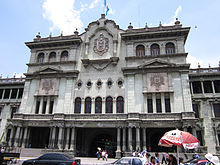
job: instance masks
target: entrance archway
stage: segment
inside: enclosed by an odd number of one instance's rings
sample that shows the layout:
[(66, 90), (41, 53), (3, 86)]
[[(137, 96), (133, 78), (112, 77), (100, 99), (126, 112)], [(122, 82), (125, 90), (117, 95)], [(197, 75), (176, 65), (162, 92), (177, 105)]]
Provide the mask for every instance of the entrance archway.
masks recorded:
[[(114, 139), (111, 135), (107, 134), (100, 134), (96, 136), (91, 142), (90, 148), (90, 152), (88, 153), (96, 153), (98, 147), (102, 149), (100, 150), (106, 150), (110, 158), (111, 156), (111, 158), (115, 157), (116, 145), (116, 141), (115, 143)], [(97, 156), (95, 155), (93, 154), (93, 156)]]
[(79, 156), (84, 157), (82, 156), (96, 157), (97, 148), (99, 147), (103, 150), (107, 150), (109, 157), (114, 157), (115, 155), (116, 148), (117, 130), (114, 128), (79, 128), (77, 129), (76, 146), (76, 152), (77, 156)]
[(30, 133), (29, 142), (28, 146), (32, 148), (43, 148), (48, 147), (49, 141), (50, 129), (47, 127), (31, 127), (30, 129)]

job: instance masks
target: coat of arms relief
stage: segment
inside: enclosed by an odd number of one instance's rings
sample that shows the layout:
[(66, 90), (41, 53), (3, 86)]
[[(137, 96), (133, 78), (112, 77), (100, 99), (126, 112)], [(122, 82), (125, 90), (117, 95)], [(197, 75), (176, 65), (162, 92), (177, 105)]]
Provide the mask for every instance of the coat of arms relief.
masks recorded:
[(148, 92), (160, 92), (164, 91), (162, 92), (168, 91), (168, 80), (167, 73), (148, 73), (147, 76), (147, 81), (146, 83)]
[(98, 38), (94, 40), (94, 49), (93, 47), (94, 52), (98, 54), (100, 56), (101, 56), (108, 51), (109, 47), (109, 39), (104, 37), (105, 36), (101, 33), (99, 37)]

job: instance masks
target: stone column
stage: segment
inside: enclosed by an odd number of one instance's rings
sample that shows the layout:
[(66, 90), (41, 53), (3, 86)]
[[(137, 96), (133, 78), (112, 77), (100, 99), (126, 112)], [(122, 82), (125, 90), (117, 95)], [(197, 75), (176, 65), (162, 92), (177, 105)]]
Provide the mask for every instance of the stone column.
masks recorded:
[(2, 98), (0, 99), (4, 99), (5, 89), (3, 89)]
[(47, 97), (47, 101), (46, 110), (45, 114), (49, 114), (50, 101), (50, 97)]
[(10, 99), (11, 99), (12, 89), (10, 89), (9, 98)]
[(27, 143), (27, 132), (28, 128), (26, 127), (22, 128), (24, 129), (24, 134), (22, 144), (22, 148), (25, 148)]
[(50, 131), (49, 140), (48, 148), (52, 148), (52, 139), (53, 131), (53, 127), (50, 127)]
[(162, 113), (165, 113), (165, 100), (164, 93), (161, 93), (161, 103)]
[(95, 101), (92, 97), (91, 102), (91, 114), (95, 114)]
[(120, 142), (121, 136), (121, 132), (120, 128), (117, 128), (117, 146), (116, 157), (117, 159), (121, 157), (121, 147)]
[(59, 131), (58, 140), (58, 149), (61, 150), (63, 146), (63, 130), (64, 128), (63, 127), (59, 127)]
[(139, 148), (140, 151), (140, 128), (138, 126), (136, 129), (136, 152)]
[(123, 131), (123, 140), (122, 151), (125, 152), (126, 150), (126, 128), (124, 126)]
[(69, 148), (69, 140), (70, 132), (70, 128), (67, 128), (66, 131), (67, 131), (66, 134), (66, 139), (64, 139), (65, 141), (65, 150), (68, 150)]
[(147, 150), (146, 145), (146, 128), (141, 129), (143, 130), (143, 151), (144, 149)]
[(18, 88), (16, 96), (16, 99), (18, 99), (20, 88)]
[(212, 88), (213, 92), (213, 94), (215, 94), (214, 81), (211, 81)]
[(194, 94), (193, 91), (192, 82), (190, 82), (190, 86), (191, 94), (193, 95)]
[(105, 114), (106, 112), (106, 100), (104, 99), (102, 99), (102, 112), (100, 113)]
[(20, 127), (17, 127), (16, 133), (15, 136), (15, 147), (18, 147), (19, 145), (19, 137), (20, 131)]
[(133, 148), (132, 147), (132, 129), (130, 126), (128, 129), (128, 147), (130, 152), (132, 152)]
[(55, 145), (56, 131), (56, 127), (50, 129), (54, 130), (52, 131), (51, 142), (51, 146), (49, 147), (54, 148), (57, 147)]
[(204, 94), (204, 88), (203, 81), (201, 81), (201, 84), (202, 94)]
[(192, 132), (193, 136), (197, 137), (196, 132), (196, 128), (194, 127), (192, 127)]
[(152, 95), (152, 99), (153, 109), (153, 113), (157, 113), (156, 108), (156, 94), (154, 92)]
[(40, 103), (39, 110), (39, 114), (42, 114), (43, 108), (43, 97), (40, 97)]
[(14, 136), (14, 132), (15, 128), (13, 127), (11, 130), (9, 142), (9, 147), (12, 147), (14, 137), (12, 136)]
[(75, 126), (74, 128), (73, 126), (71, 135), (71, 139), (70, 144), (71, 142), (70, 146), (70, 150), (74, 151), (73, 152), (73, 156), (75, 156), (76, 152), (76, 148), (75, 139), (76, 134), (75, 131)]
[(173, 111), (172, 108), (174, 107), (174, 103), (173, 96), (174, 96), (171, 92), (170, 94), (170, 109), (171, 113)]
[(117, 111), (116, 98), (113, 98), (113, 114), (116, 114), (117, 112)]
[(81, 114), (85, 114), (85, 99), (82, 99), (81, 102)]

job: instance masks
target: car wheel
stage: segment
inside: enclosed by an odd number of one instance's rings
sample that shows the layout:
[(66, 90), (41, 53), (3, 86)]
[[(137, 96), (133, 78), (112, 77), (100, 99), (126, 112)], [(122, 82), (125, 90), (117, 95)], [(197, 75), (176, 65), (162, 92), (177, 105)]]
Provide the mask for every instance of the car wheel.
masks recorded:
[(32, 163), (28, 163), (27, 165), (34, 165)]

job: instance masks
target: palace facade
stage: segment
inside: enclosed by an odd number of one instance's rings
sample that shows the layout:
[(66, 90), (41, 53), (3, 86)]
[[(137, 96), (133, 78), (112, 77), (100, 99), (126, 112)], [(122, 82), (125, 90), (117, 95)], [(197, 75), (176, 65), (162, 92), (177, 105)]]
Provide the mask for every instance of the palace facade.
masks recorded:
[(103, 13), (100, 19), (89, 24), (81, 35), (76, 30), (73, 35), (42, 38), (39, 33), (32, 42), (25, 43), (31, 52), (28, 68), (25, 79), (0, 79), (1, 134), (5, 134), (5, 145), (12, 147), (27, 148), (40, 148), (46, 151), (65, 151), (77, 156), (94, 156), (98, 147), (108, 150), (110, 156), (120, 157), (122, 152), (125, 154), (135, 150), (147, 148), (154, 152), (173, 150), (158, 146), (158, 141), (165, 132), (177, 128), (191, 133), (200, 140), (200, 152), (220, 153), (219, 143), (220, 138), (220, 67), (190, 69), (190, 64), (186, 64), (187, 53), (184, 48), (190, 28), (182, 26), (178, 20), (171, 26), (148, 27), (147, 24), (144, 28), (134, 29), (130, 23), (127, 30), (120, 29), (114, 21), (106, 19)]

